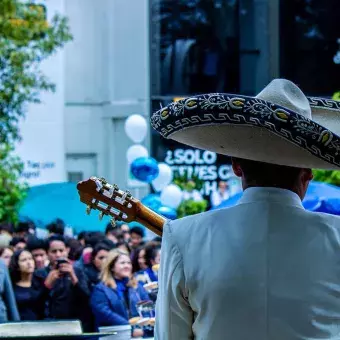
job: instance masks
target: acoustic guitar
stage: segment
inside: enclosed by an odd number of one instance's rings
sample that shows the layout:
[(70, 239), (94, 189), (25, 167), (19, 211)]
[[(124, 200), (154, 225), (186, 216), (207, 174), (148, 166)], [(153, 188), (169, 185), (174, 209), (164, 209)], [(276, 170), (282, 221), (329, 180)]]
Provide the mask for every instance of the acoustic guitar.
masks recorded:
[(92, 177), (87, 180), (82, 181), (77, 184), (77, 189), (80, 197), (80, 201), (87, 205), (86, 213), (90, 214), (91, 210), (100, 210), (99, 219), (101, 220), (104, 215), (111, 216), (111, 222), (114, 226), (117, 220), (128, 223), (134, 221), (140, 223), (153, 232), (162, 237), (163, 226), (166, 221), (166, 219), (145, 206), (140, 201), (133, 197), (129, 191), (123, 191), (119, 189), (117, 185), (111, 185), (103, 178)]

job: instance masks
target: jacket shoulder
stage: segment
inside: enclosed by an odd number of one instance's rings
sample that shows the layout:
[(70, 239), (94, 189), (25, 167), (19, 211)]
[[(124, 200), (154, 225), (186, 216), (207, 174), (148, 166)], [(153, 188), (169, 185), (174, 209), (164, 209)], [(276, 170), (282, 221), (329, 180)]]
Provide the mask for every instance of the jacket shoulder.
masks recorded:
[(176, 220), (170, 221), (165, 225), (164, 230), (164, 234), (169, 234), (173, 244), (174, 243), (181, 248), (185, 247), (185, 240), (190, 240), (194, 236), (197, 241), (202, 238), (206, 237), (208, 229), (211, 229), (212, 225), (222, 223), (225, 225), (232, 213), (234, 207), (210, 211), (205, 212), (194, 215), (184, 217)]
[(94, 286), (93, 291), (93, 292), (98, 291), (106, 291), (108, 287), (102, 282), (100, 282)]
[(329, 213), (316, 212), (304, 211), (306, 212), (306, 216), (314, 220), (316, 223), (324, 225), (329, 227), (333, 227), (339, 229), (340, 232), (340, 216), (328, 214)]
[(168, 224), (168, 228), (170, 229), (171, 233), (175, 234), (180, 231), (181, 233), (184, 232), (183, 228), (185, 227), (185, 232), (189, 232), (189, 233), (193, 232), (193, 229), (200, 228), (205, 228), (210, 227), (206, 224), (218, 221), (232, 213), (233, 207), (230, 208), (228, 208), (217, 210), (209, 211), (201, 213), (194, 215), (188, 216), (172, 221)]

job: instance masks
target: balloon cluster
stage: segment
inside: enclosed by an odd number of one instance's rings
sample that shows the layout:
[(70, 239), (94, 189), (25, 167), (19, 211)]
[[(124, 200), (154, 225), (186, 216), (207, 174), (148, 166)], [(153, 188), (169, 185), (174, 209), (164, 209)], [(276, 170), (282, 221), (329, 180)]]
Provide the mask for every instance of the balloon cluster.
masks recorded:
[(151, 184), (156, 193), (157, 194), (150, 194), (142, 199), (142, 203), (149, 207), (151, 209), (169, 219), (174, 219), (178, 216), (176, 210), (182, 201), (183, 194), (181, 189), (176, 185), (171, 183), (173, 179), (173, 173), (171, 168), (165, 163), (158, 163), (154, 158), (150, 157), (147, 149), (141, 144), (144, 140), (147, 134), (147, 123), (144, 117), (140, 115), (135, 114), (128, 117), (125, 123), (125, 131), (127, 135), (135, 144), (129, 147), (126, 155), (132, 175), (139, 181)]

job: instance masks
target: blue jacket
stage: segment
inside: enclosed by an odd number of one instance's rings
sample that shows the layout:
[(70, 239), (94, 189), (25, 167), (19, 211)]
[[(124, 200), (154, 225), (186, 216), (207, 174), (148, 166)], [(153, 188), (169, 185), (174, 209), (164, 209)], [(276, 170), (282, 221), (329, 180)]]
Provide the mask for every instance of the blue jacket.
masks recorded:
[(117, 290), (110, 288), (101, 282), (95, 286), (91, 298), (91, 305), (93, 313), (94, 314), (97, 327), (107, 326), (128, 325), (129, 323), (129, 318), (139, 316), (136, 305), (139, 301), (150, 300), (148, 294), (140, 284), (136, 289), (128, 286), (129, 306), (130, 312), (129, 314), (124, 302), (124, 298), (119, 295)]

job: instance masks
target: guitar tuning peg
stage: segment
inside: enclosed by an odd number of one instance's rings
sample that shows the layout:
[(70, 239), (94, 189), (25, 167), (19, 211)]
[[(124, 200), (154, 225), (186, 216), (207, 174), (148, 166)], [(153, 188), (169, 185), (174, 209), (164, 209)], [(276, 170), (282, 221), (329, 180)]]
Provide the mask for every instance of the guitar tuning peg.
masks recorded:
[(113, 184), (113, 189), (117, 191), (119, 190), (119, 187), (115, 184)]
[(107, 182), (105, 178), (103, 177), (101, 177), (100, 180), (103, 184), (106, 184)]
[(105, 212), (100, 212), (99, 215), (99, 220), (101, 221), (103, 219), (104, 213)]
[(110, 222), (113, 227), (116, 227), (116, 219), (115, 218), (111, 218)]
[(86, 212), (87, 215), (90, 215), (91, 211), (91, 209), (92, 209), (90, 205), (87, 205)]

